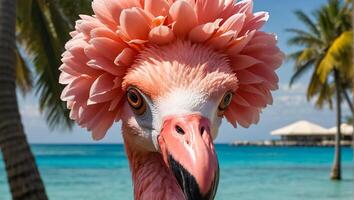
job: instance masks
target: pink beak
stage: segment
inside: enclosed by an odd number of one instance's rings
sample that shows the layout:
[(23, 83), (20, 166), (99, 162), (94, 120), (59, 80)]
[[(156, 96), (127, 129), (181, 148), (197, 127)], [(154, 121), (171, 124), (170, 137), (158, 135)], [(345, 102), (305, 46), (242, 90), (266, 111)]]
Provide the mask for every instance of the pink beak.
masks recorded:
[(165, 163), (172, 171), (185, 195), (187, 200), (203, 199), (208, 200), (214, 199), (218, 184), (219, 172), (218, 162), (210, 132), (210, 120), (198, 114), (190, 114), (188, 115), (183, 115), (169, 116), (165, 118), (161, 132), (158, 140), (161, 152)]

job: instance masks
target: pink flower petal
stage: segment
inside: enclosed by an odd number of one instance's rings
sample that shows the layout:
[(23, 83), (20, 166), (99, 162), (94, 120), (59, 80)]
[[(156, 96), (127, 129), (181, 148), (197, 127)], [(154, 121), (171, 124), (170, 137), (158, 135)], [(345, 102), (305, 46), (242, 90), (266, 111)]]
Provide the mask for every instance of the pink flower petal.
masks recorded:
[(59, 70), (68, 74), (72, 76), (76, 76), (74, 77), (80, 76), (80, 73), (79, 73), (73, 69), (73, 68), (69, 66), (64, 63), (59, 67)]
[(69, 119), (76, 120), (78, 119), (78, 114), (80, 106), (80, 104), (76, 102), (73, 102), (70, 109), (71, 109), (69, 117), (71, 118)]
[(175, 38), (175, 37), (172, 30), (166, 26), (159, 26), (152, 29), (149, 34), (149, 41), (159, 45), (163, 45), (172, 42)]
[(197, 14), (199, 24), (202, 24), (214, 21), (219, 17), (222, 10), (220, 0), (196, 0), (195, 6), (195, 10)]
[[(262, 84), (254, 84), (256, 85), (251, 85), (259, 91), (260, 95), (263, 95), (266, 100), (268, 105), (272, 105), (273, 103), (273, 99), (272, 95), (271, 90), (264, 85)], [(251, 90), (248, 92), (252, 92)]]
[(263, 62), (259, 60), (258, 60), (253, 57), (245, 55), (240, 55), (240, 54), (232, 57), (231, 66), (234, 71), (238, 71), (244, 69), (245, 69), (252, 66)]
[(229, 31), (227, 32), (222, 34), (218, 36), (214, 37), (208, 41), (208, 45), (209, 44), (214, 47), (214, 48), (220, 50), (218, 49), (223, 49), (227, 46), (232, 42), (232, 40), (236, 34), (236, 32), (234, 31)]
[(104, 24), (109, 27), (114, 29), (117, 25), (117, 24), (113, 18), (110, 11), (106, 6), (104, 2), (105, 1), (99, 0), (94, 0), (92, 3), (92, 7), (96, 17)]
[(251, 15), (253, 11), (253, 0), (245, 0), (237, 2), (235, 6), (236, 12), (240, 13), (244, 13), (248, 15)]
[(145, 40), (148, 38), (148, 34), (150, 30), (149, 24), (148, 23), (145, 17), (136, 9), (132, 8), (133, 9), (127, 9), (123, 10), (120, 16), (120, 24), (121, 30), (125, 33), (128, 38), (133, 39), (140, 39)]
[(113, 21), (118, 25), (120, 21), (120, 17), (121, 13), (124, 9), (136, 7), (139, 8), (141, 8), (140, 0), (103, 0), (107, 8), (111, 14)]
[(103, 104), (97, 104), (93, 105), (81, 105), (81, 107), (79, 109), (78, 115), (78, 119), (77, 121), (80, 126), (84, 126), (86, 124), (93, 118), (94, 118), (95, 114), (97, 114), (102, 107)]
[[(80, 61), (74, 58), (76, 57), (72, 56), (67, 56), (61, 59), (61, 61), (66, 65), (62, 65), (59, 69), (62, 71), (64, 71), (73, 75), (78, 76), (82, 74), (86, 74), (92, 76), (96, 76), (100, 72), (87, 66), (86, 63), (80, 63)], [(87, 58), (87, 60), (86, 62), (89, 60)]]
[(89, 46), (85, 48), (85, 53), (90, 59), (90, 61), (86, 64), (89, 66), (95, 69), (97, 69), (105, 71), (113, 75), (120, 76), (118, 75), (122, 75), (125, 73), (125, 69), (123, 70), (119, 67), (115, 65), (113, 60), (110, 60), (101, 55), (102, 52), (99, 53), (96, 48), (92, 46)]
[(219, 27), (219, 25), (222, 20), (223, 19), (218, 19), (214, 22), (211, 22), (204, 24), (199, 25), (195, 27), (190, 31), (189, 35), (189, 39), (194, 42), (203, 42), (209, 39), (216, 31)]
[(107, 73), (105, 73), (98, 77), (93, 83), (90, 89), (88, 103), (88, 105), (106, 102), (112, 100), (117, 94), (114, 90), (113, 88), (114, 84), (113, 80), (114, 78), (115, 77)]
[[(92, 124), (95, 124), (92, 129), (92, 136), (94, 140), (100, 140), (105, 136), (107, 131), (112, 125), (114, 121), (116, 114), (112, 111), (107, 111), (109, 112), (105, 112), (105, 116), (96, 120), (92, 120)], [(100, 123), (97, 125), (94, 123)]]
[(75, 30), (76, 31), (72, 31), (68, 34), (73, 38), (77, 35), (80, 33), (79, 32)]
[(137, 53), (133, 50), (130, 48), (124, 48), (121, 52), (115, 59), (114, 61), (115, 65), (120, 66), (127, 66), (133, 63), (135, 57)]
[(261, 43), (266, 44), (272, 46), (276, 46), (277, 40), (276, 35), (267, 33), (261, 31), (257, 31), (252, 40), (249, 44), (251, 44), (249, 45)]
[(237, 116), (235, 115), (237, 115), (234, 110), (233, 107), (232, 109), (230, 105), (229, 108), (225, 111), (224, 115), (229, 123), (231, 123), (234, 128), (238, 127), (237, 126), (236, 118)]
[[(230, 110), (231, 108), (235, 114), (236, 112), (235, 116), (237, 123), (241, 125), (243, 127), (248, 128), (251, 124), (255, 122), (257, 118), (258, 117), (254, 115), (258, 115), (258, 111), (256, 108), (252, 107), (248, 107), (237, 105), (232, 106), (232, 109), (231, 106), (230, 104)], [(227, 113), (224, 114), (227, 115)]]
[(88, 36), (90, 35), (90, 31), (93, 29), (104, 26), (97, 20), (97, 19), (90, 16), (82, 15), (80, 16), (85, 19), (76, 21), (75, 29), (80, 32), (83, 33)]
[(242, 71), (238, 71), (236, 75), (239, 81), (239, 84), (249, 84), (260, 83), (264, 81), (264, 78), (246, 70), (240, 70)]
[(83, 64), (87, 62), (88, 61), (88, 57), (86, 55), (84, 51), (84, 47), (82, 46), (75, 46), (73, 47), (67, 50), (69, 51), (73, 58), (75, 58), (75, 62), (76, 60), (78, 64), (79, 63)]
[(100, 28), (96, 28), (92, 30), (91, 29), (90, 36), (91, 38), (95, 38), (102, 37), (111, 39), (119, 42), (123, 42), (118, 36), (116, 33), (109, 29), (104, 27), (98, 27)]
[(187, 34), (188, 34), (191, 29), (197, 25), (197, 17), (195, 13), (193, 8), (190, 4), (185, 1), (179, 0), (181, 1), (178, 1), (174, 2), (170, 8), (169, 13), (171, 17), (174, 22), (173, 27), (172, 26), (174, 32), (176, 36), (184, 38), (183, 37)]
[(67, 108), (69, 109), (73, 108), (73, 106), (75, 102), (76, 101), (72, 101), (68, 100), (67, 103)]
[(248, 71), (259, 76), (261, 76), (271, 85), (273, 89), (275, 89), (277, 88), (277, 84), (279, 80), (278, 76), (276, 74), (273, 69), (267, 67), (266, 65), (262, 64), (263, 65), (258, 65), (248, 68)]
[(247, 99), (247, 101), (251, 106), (258, 107), (262, 107), (260, 108), (266, 107), (267, 103), (266, 99), (262, 96), (258, 95), (254, 93), (252, 93), (245, 91), (238, 91), (237, 93), (245, 99)]
[[(74, 38), (68, 41), (65, 45), (65, 49), (68, 50), (75, 47), (83, 47), (88, 46), (88, 43), (83, 39), (85, 38), (79, 38), (81, 34), (84, 37), (82, 33), (81, 33), (76, 36), (77, 37), (75, 40)], [(64, 56), (65, 53), (68, 54), (66, 53), (68, 52), (64, 52), (62, 56)]]
[(260, 54), (256, 56), (255, 55), (251, 55), (253, 56), (257, 59), (262, 61), (270, 68), (274, 69), (274, 70), (281, 66), (282, 63), (285, 57), (284, 52), (283, 54), (280, 50), (278, 53), (272, 55), (268, 55), (264, 53), (265, 54)]
[(279, 52), (279, 48), (273, 45), (269, 45), (266, 43), (259, 43), (255, 44), (250, 44), (245, 47), (242, 51), (243, 54), (247, 54), (252, 55), (262, 54), (273, 55)]
[(246, 18), (245, 14), (241, 13), (236, 13), (236, 14), (232, 16), (225, 21), (220, 28), (218, 32), (220, 31), (220, 32), (224, 33), (230, 31), (235, 31), (237, 35), (241, 30), (242, 28)]
[(68, 84), (73, 81), (76, 77), (77, 76), (74, 76), (65, 72), (61, 72), (60, 76), (59, 77), (59, 83), (62, 84)]
[(61, 97), (62, 100), (65, 101), (71, 100), (75, 100), (76, 96), (78, 96), (81, 98), (88, 97), (88, 92), (91, 85), (93, 81), (92, 79), (86, 76), (82, 75), (79, 77), (78, 77), (71, 82), (71, 83), (66, 86), (62, 92)]
[(236, 13), (238, 13), (237, 11), (237, 7), (235, 5), (236, 1), (234, 0), (225, 0), (224, 2), (224, 6), (223, 10), (220, 14), (220, 18), (224, 19), (228, 19), (228, 18)]
[[(90, 116), (91, 117), (87, 117), (85, 121), (88, 121), (85, 123), (81, 123), (81, 126), (87, 127), (88, 131), (92, 131), (92, 136), (94, 140), (98, 140), (102, 139), (105, 135), (107, 131), (112, 125), (114, 121), (116, 114), (112, 111), (108, 111), (109, 105), (108, 103), (102, 105), (98, 104), (90, 109), (92, 109), (96, 112), (85, 113), (86, 116)], [(85, 114), (81, 114), (82, 117)]]
[(247, 101), (246, 99), (245, 99), (236, 92), (234, 95), (233, 99), (232, 100), (233, 103), (238, 104), (242, 106), (251, 106)]
[(265, 23), (269, 18), (269, 16), (268, 12), (256, 12), (251, 19), (247, 19), (243, 28), (241, 32), (241, 34), (251, 30), (259, 30)]
[(155, 16), (166, 16), (168, 15), (169, 7), (170, 6), (168, 2), (164, 0), (145, 0), (144, 9), (145, 10), (149, 12)]
[(90, 40), (90, 42), (98, 52), (102, 52), (102, 56), (103, 56), (110, 60), (114, 60), (121, 52), (127, 45), (123, 43), (118, 42), (110, 39), (108, 38), (101, 37)]
[(123, 87), (122, 86), (123, 78), (121, 77), (117, 77), (113, 80), (114, 84), (113, 87), (114, 89), (119, 88)]
[(116, 109), (117, 107), (121, 102), (121, 101), (125, 101), (123, 100), (124, 94), (124, 92), (123, 91), (119, 91), (114, 99), (115, 100), (112, 100), (110, 104), (109, 111), (112, 111)]
[(227, 53), (231, 56), (239, 54), (244, 48), (253, 37), (255, 33), (255, 31), (252, 31), (239, 38), (235, 39), (227, 50)]
[(258, 87), (256, 87), (262, 85), (260, 84), (255, 84), (251, 85), (243, 85), (241, 88), (240, 87), (238, 91), (245, 91), (255, 94), (259, 95), (263, 97), (267, 97), (267, 96), (264, 92), (264, 90), (262, 90)]

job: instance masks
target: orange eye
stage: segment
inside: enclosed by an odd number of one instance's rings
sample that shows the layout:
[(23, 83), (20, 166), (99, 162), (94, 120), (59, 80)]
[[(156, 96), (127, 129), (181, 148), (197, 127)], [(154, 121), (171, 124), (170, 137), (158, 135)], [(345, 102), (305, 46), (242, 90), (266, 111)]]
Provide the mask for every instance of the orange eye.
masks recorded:
[(227, 92), (222, 99), (218, 107), (218, 114), (217, 112), (218, 116), (222, 117), (221, 116), (225, 113), (224, 112), (230, 104), (232, 100), (233, 94), (232, 92)]
[(138, 90), (134, 88), (129, 88), (127, 92), (127, 99), (129, 104), (132, 109), (133, 112), (137, 115), (143, 115), (146, 110), (146, 103), (144, 99)]

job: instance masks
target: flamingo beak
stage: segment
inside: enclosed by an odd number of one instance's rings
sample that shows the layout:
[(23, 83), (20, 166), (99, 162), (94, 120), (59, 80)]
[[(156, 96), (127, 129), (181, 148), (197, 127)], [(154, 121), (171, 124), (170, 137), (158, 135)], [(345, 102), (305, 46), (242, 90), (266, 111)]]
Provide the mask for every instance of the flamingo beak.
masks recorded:
[(183, 192), (187, 200), (210, 200), (214, 199), (218, 185), (219, 173), (219, 168), (214, 146), (210, 132), (210, 120), (198, 114), (189, 114), (187, 115), (175, 115), (164, 118), (163, 126), (159, 136), (158, 141), (165, 164), (170, 168)]

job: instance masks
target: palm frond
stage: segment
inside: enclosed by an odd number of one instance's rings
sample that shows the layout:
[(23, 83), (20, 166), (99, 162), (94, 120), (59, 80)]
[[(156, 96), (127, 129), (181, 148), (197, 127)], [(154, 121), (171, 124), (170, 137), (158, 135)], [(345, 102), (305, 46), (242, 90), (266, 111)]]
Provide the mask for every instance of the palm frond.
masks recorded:
[(286, 60), (289, 61), (293, 61), (297, 62), (296, 61), (301, 54), (302, 54), (303, 50), (299, 50), (294, 52), (293, 52), (286, 55)]
[(310, 59), (312, 60), (309, 60), (305, 63), (296, 66), (296, 70), (294, 74), (291, 77), (289, 84), (290, 87), (297, 81), (305, 74), (310, 70), (313, 65), (315, 61), (315, 59)]
[[(24, 47), (27, 54), (31, 58), (30, 60), (34, 65), (36, 74), (35, 85), (35, 89), (36, 93), (39, 97), (40, 105), (40, 109), (44, 114), (50, 127), (52, 128), (57, 127), (71, 127), (72, 123), (68, 116), (69, 116), (69, 112), (66, 108), (65, 104), (60, 100), (60, 94), (63, 88), (58, 82), (59, 73), (58, 68), (60, 64), (60, 55), (62, 50), (58, 40), (53, 32), (53, 26), (49, 18), (48, 11), (49, 13), (48, 5), (39, 0), (40, 1), (32, 1), (29, 13), (30, 13), (30, 19), (26, 20), (18, 24), (19, 33), (17, 38), (20, 44)], [(29, 20), (34, 22), (29, 29), (23, 29), (29, 25), (23, 25)]]
[(334, 22), (333, 18), (332, 20), (329, 13), (328, 12), (328, 8), (326, 7), (324, 7), (319, 10), (318, 9), (317, 16), (319, 29), (321, 33), (321, 40), (325, 42), (325, 45), (329, 45), (331, 41), (332, 41), (336, 34), (336, 30)]
[(311, 18), (302, 11), (301, 10), (297, 10), (296, 12), (295, 10), (295, 14), (300, 21), (304, 23), (303, 24), (309, 29), (309, 31), (318, 37), (320, 36), (320, 30), (319, 32), (318, 28)]
[(296, 46), (313, 47), (320, 46), (322, 45), (322, 41), (317, 38), (302, 36), (295, 36), (288, 40), (287, 44), (290, 46)]
[[(304, 63), (306, 63), (310, 61), (311, 60), (315, 61), (316, 60), (317, 60), (319, 56), (320, 56), (318, 52), (317, 52), (318, 50), (314, 48), (306, 48), (302, 50), (301, 55), (300, 53), (298, 57), (297, 57), (295, 65), (301, 65)], [(296, 69), (298, 68), (295, 66), (295, 70)]]
[(328, 105), (330, 109), (333, 109), (333, 102), (332, 97), (334, 96), (335, 92), (335, 88), (334, 84), (329, 84), (325, 83), (327, 84), (322, 84), (322, 86), (316, 98), (317, 98), (315, 104), (317, 108), (321, 109), (325, 106), (323, 105)]
[(288, 55), (288, 59), (290, 59), (294, 61), (295, 63), (294, 67), (294, 71), (295, 71), (290, 80), (289, 84), (290, 88), (294, 82), (295, 82), (305, 74), (311, 69), (311, 67), (315, 66), (316, 61), (317, 63), (318, 55), (317, 50), (313, 48), (307, 48), (300, 50)]
[(15, 52), (16, 58), (16, 84), (22, 94), (22, 95), (26, 95), (29, 91), (31, 91), (33, 84), (32, 79), (32, 75), (31, 71), (26, 63), (24, 58), (23, 55), (21, 55), (20, 51), (17, 47)]
[(327, 51), (324, 57), (321, 61), (318, 67), (316, 72), (321, 82), (324, 83), (328, 77), (330, 72), (336, 67), (340, 69), (340, 67), (351, 67), (351, 63), (352, 59), (350, 56), (343, 56), (345, 57), (341, 56), (347, 52), (347, 54), (351, 55), (352, 49), (353, 35), (352, 31), (346, 31), (341, 34), (338, 38), (336, 38), (330, 47)]
[(328, 82), (322, 83), (320, 81), (316, 73), (313, 73), (307, 90), (307, 100), (310, 101), (314, 98), (316, 98), (315, 103), (316, 107), (321, 109), (324, 105), (328, 104), (329, 108), (332, 109), (333, 107), (333, 102), (332, 98), (335, 90), (335, 88), (333, 84), (328, 84)]
[(81, 14), (92, 15), (93, 13), (91, 6), (91, 4), (92, 0), (46, 0), (52, 2), (53, 2), (57, 9), (61, 14), (61, 16), (64, 16), (67, 23), (70, 24), (70, 29), (73, 29), (75, 25), (75, 21), (78, 19), (78, 15)]
[(75, 19), (77, 19), (79, 14), (87, 14), (91, 12), (91, 1), (87, 0), (78, 0), (74, 1), (68, 0), (17, 0), (18, 13), (17, 20), (17, 39), (18, 43), (24, 51), (24, 56), (30, 58), (25, 60), (26, 66), (34, 66), (34, 78), (35, 82), (34, 86), (37, 96), (39, 96), (39, 105), (41, 111), (45, 116), (50, 128), (55, 128), (59, 127), (66, 128), (71, 128), (73, 123), (69, 118), (69, 111), (64, 103), (60, 100), (60, 96), (63, 86), (58, 83), (61, 54), (64, 50), (65, 43), (69, 38), (69, 32), (73, 29)]
[(321, 41), (319, 37), (310, 33), (299, 29), (295, 29), (291, 28), (292, 29), (286, 29), (287, 32), (295, 34), (294, 35), (294, 36), (288, 40), (288, 45), (294, 46), (313, 46), (318, 45), (316, 46), (322, 45), (323, 42)]

